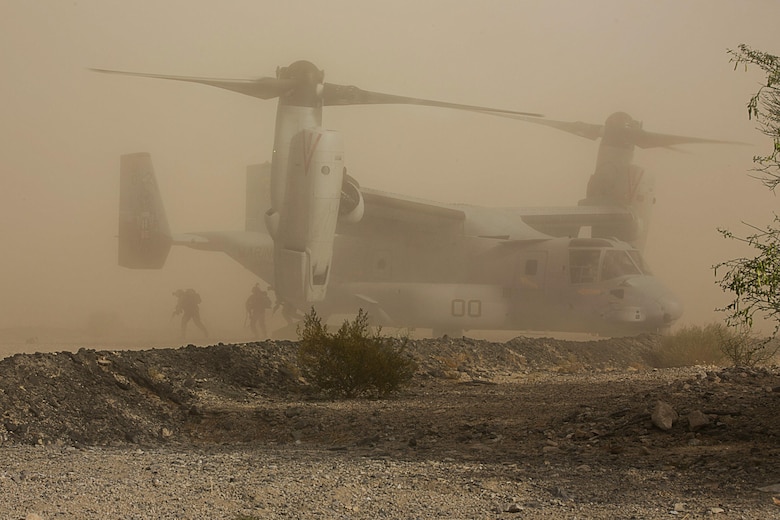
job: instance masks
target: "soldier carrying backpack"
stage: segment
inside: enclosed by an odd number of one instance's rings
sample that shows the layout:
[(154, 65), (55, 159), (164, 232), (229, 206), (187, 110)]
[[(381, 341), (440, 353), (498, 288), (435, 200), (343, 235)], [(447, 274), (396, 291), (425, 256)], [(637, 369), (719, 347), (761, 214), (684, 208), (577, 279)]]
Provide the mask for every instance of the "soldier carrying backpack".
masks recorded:
[[(272, 302), (267, 293), (260, 288), (259, 284), (255, 283), (251, 293), (245, 302), (246, 314), (251, 330), (255, 337), (262, 337), (264, 338), (268, 337), (266, 322), (266, 310), (272, 306)], [(262, 336), (258, 335), (258, 325), (262, 332)]]
[(192, 288), (184, 290), (180, 289), (172, 293), (177, 299), (177, 304), (172, 317), (181, 314), (181, 338), (185, 339), (186, 326), (191, 319), (201, 331), (206, 338), (208, 338), (208, 333), (206, 328), (201, 321), (200, 317), (199, 306), (201, 302), (201, 296)]

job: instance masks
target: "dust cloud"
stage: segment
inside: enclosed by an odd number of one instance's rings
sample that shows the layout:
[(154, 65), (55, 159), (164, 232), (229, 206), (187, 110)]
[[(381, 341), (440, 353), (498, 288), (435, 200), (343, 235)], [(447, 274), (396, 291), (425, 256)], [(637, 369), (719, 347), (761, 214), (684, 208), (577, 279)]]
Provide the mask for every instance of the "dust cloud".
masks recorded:
[[(242, 305), (256, 278), (222, 254), (174, 248), (162, 271), (132, 271), (116, 266), (119, 154), (146, 151), (152, 155), (171, 227), (177, 232), (242, 229), (244, 216), (244, 174), (246, 165), (270, 159), (276, 103), (244, 97), (203, 86), (94, 74), (89, 67), (196, 76), (253, 77), (274, 75), (276, 68), (304, 58), (324, 69), (327, 80), (381, 92), (543, 113), (553, 119), (602, 123), (613, 111), (626, 111), (651, 131), (748, 142), (751, 146), (684, 146), (685, 154), (667, 150), (638, 150), (634, 161), (656, 175), (657, 204), (645, 255), (656, 273), (685, 302), (683, 323), (704, 324), (720, 318), (714, 309), (728, 301), (715, 284), (712, 264), (750, 252), (718, 235), (718, 226), (747, 233), (743, 222), (760, 225), (772, 220), (774, 196), (749, 177), (753, 157), (771, 146), (746, 117), (745, 103), (763, 78), (757, 70), (734, 70), (725, 51), (742, 43), (777, 54), (776, 27), (780, 6), (773, 0), (633, 2), (619, 0), (497, 1), (484, 5), (466, 1), (316, 2), (259, 3), (247, 0), (226, 2), (82, 0), (75, 2), (7, 0), (0, 4), (0, 62), (5, 80), (0, 85), (0, 152), (2, 172), (0, 195), (0, 329), (37, 328), (85, 329), (89, 323), (139, 336), (176, 338), (173, 289), (193, 287), (203, 296), (202, 313), (215, 341), (249, 337)], [(440, 201), (493, 206), (570, 206), (582, 198), (595, 162), (597, 144), (544, 127), (474, 114), (411, 106), (326, 108), (324, 126), (343, 132), (348, 170), (364, 186)]]

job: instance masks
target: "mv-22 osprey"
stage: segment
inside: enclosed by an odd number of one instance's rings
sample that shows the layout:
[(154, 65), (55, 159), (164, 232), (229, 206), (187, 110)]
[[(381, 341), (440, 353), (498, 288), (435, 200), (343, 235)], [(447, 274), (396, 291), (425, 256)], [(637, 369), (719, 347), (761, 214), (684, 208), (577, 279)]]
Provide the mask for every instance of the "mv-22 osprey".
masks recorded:
[[(226, 80), (99, 70), (124, 74), (205, 84), (262, 99), (279, 98), (271, 163), (247, 168), (246, 230), (171, 234), (148, 153), (138, 153), (121, 156), (118, 261), (121, 266), (134, 269), (162, 268), (172, 244), (225, 253), (273, 287), (277, 300), (299, 313), (315, 307), (320, 316), (353, 314), (362, 307), (374, 322), (391, 327), (432, 329), (434, 334), (460, 335), (467, 330), (569, 331), (615, 336), (666, 330), (682, 315), (682, 304), (649, 270), (642, 256), (654, 196), (650, 177), (632, 162), (634, 147), (668, 146), (690, 142), (715, 143), (719, 141), (646, 132), (627, 113), (613, 113), (603, 125), (540, 119), (540, 115), (385, 94), (324, 82), (324, 73), (307, 60), (277, 69), (276, 76), (249, 80)], [(365, 188), (347, 173), (341, 134), (323, 127), (322, 114), (325, 105), (413, 104), (476, 111), (539, 123), (602, 142), (584, 200), (569, 208), (492, 208), (434, 202)]]

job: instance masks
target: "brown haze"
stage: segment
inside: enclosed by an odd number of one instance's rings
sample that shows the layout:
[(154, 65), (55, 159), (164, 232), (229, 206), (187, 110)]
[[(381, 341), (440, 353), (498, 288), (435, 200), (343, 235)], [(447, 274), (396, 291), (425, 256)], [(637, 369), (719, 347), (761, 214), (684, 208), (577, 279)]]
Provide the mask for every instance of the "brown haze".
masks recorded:
[[(554, 119), (601, 123), (612, 111), (626, 111), (652, 131), (749, 142), (754, 146), (686, 146), (684, 154), (666, 150), (636, 151), (636, 162), (656, 175), (657, 206), (645, 256), (655, 271), (683, 300), (687, 310), (681, 323), (704, 324), (720, 318), (714, 309), (728, 300), (716, 286), (712, 264), (749, 252), (739, 244), (721, 239), (717, 226), (747, 232), (741, 221), (762, 225), (770, 221), (777, 201), (749, 175), (753, 155), (768, 151), (770, 144), (746, 117), (745, 103), (763, 78), (758, 71), (734, 71), (725, 50), (743, 43), (776, 54), (780, 4), (776, 0), (548, 1), (289, 1), (157, 1), (81, 0), (75, 2), (8, 0), (0, 2), (0, 183), (0, 328), (27, 326), (83, 328), (89, 316), (97, 312), (117, 313), (128, 327), (177, 333), (169, 319), (176, 287), (195, 287), (203, 296), (202, 314), (218, 339), (246, 336), (242, 304), (255, 278), (224, 255), (174, 248), (163, 270), (134, 272), (115, 265), (119, 154), (141, 151), (151, 152), (173, 231), (239, 229), (243, 227), (245, 165), (270, 159), (276, 101), (262, 101), (198, 85), (94, 74), (87, 67), (199, 76), (246, 77), (273, 75), (276, 68), (304, 58), (323, 68), (329, 81), (390, 93), (544, 113)], [(498, 118), (428, 108), (381, 106), (325, 109), (325, 126), (344, 132), (349, 170), (363, 185), (440, 201), (502, 206), (571, 205), (581, 198), (595, 162), (596, 144), (551, 129)]]

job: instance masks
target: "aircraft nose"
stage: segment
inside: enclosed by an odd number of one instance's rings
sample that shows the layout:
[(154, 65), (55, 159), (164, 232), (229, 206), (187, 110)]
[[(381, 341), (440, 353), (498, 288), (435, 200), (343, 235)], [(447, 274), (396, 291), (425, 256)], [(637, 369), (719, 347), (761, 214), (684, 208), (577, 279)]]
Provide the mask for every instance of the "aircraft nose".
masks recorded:
[(634, 278), (625, 283), (625, 287), (633, 289), (632, 293), (635, 299), (631, 299), (641, 311), (641, 315), (644, 316), (645, 323), (654, 327), (667, 328), (683, 315), (683, 306), (679, 299), (668, 289), (656, 279), (652, 277), (643, 276)]

